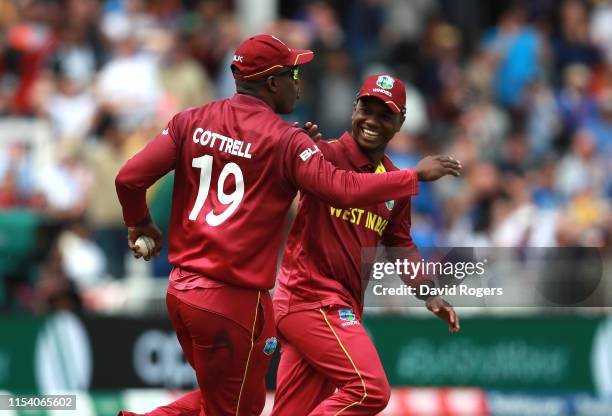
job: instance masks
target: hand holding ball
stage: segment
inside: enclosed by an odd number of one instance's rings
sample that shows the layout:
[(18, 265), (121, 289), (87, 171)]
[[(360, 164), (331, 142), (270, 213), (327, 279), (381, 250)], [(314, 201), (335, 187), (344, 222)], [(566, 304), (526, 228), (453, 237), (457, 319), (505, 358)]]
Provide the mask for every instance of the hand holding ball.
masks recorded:
[(151, 237), (144, 235), (140, 235), (135, 242), (136, 252), (140, 255), (144, 257), (151, 255), (155, 247), (155, 242)]
[(143, 258), (147, 261), (152, 259), (154, 256), (158, 256), (163, 244), (162, 239), (162, 234), (158, 227), (149, 219), (148, 221), (144, 220), (140, 224), (133, 226), (128, 226), (127, 233), (128, 246), (136, 258)]

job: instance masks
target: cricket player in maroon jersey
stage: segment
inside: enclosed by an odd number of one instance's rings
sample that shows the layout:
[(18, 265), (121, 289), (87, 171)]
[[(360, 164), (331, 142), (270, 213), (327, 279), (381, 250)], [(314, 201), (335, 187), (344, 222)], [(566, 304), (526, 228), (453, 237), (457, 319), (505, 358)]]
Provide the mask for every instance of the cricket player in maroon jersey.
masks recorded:
[[(278, 284), (274, 296), (274, 306), (281, 349), (273, 416), (330, 415), (373, 415), (385, 409), (390, 396), (390, 388), (383, 368), (374, 345), (360, 322), (363, 309), (363, 295), (368, 281), (362, 280), (361, 251), (362, 247), (375, 247), (380, 243), (387, 247), (401, 247), (407, 249), (409, 258), (419, 261), (420, 257), (410, 235), (410, 197), (405, 197), (374, 204), (341, 208), (306, 194), (302, 194), (297, 215), (286, 243)], [(363, 173), (398, 171), (384, 152), (386, 146), (404, 121), (406, 92), (402, 82), (388, 75), (373, 75), (365, 80), (357, 97), (352, 118), (352, 134), (347, 132), (336, 142), (319, 142), (318, 147), (326, 158), (342, 169)], [(438, 316), (447, 321), (451, 332), (459, 331), (459, 320), (451, 306), (438, 296), (426, 299), (426, 306)], [(432, 179), (423, 168), (430, 162), (427, 157), (415, 168), (423, 179)]]
[[(169, 260), (175, 266), (170, 276), (167, 298), (168, 312), (185, 356), (195, 370), (199, 389), (168, 405), (152, 411), (148, 415), (259, 415), (265, 403), (265, 372), (276, 344), (272, 302), (268, 291), (274, 286), (278, 253), (287, 212), (298, 189), (339, 207), (364, 206), (417, 194), (418, 187), (417, 171), (406, 170), (377, 175), (342, 171), (327, 161), (305, 132), (284, 122), (278, 115), (292, 112), (299, 94), (298, 66), (313, 59), (313, 51), (289, 49), (283, 42), (269, 35), (258, 35), (246, 40), (236, 50), (232, 66), (237, 92), (233, 97), (181, 112), (174, 116), (163, 131), (123, 166), (116, 179), (117, 191), (128, 230), (128, 244), (134, 251), (137, 237), (146, 234), (155, 240), (154, 256), (160, 254), (161, 234), (150, 217), (146, 202), (146, 189), (173, 168), (175, 175), (169, 237)], [(452, 174), (458, 165), (447, 158), (441, 158), (430, 166), (436, 175)], [(124, 410), (119, 415), (134, 415)]]

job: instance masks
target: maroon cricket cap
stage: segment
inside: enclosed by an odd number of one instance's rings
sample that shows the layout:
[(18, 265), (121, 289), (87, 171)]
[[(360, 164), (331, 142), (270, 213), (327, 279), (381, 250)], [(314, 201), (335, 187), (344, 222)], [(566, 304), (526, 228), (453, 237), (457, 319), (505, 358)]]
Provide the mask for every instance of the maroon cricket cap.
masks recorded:
[(385, 74), (379, 74), (367, 77), (364, 81), (357, 97), (357, 100), (366, 96), (372, 96), (380, 99), (395, 113), (405, 113), (406, 95), (405, 86), (401, 80)]
[(313, 51), (307, 50), (292, 50), (287, 45), (277, 38), (273, 36), (265, 34), (261, 34), (252, 37), (243, 42), (236, 50), (233, 59), (232, 65), (239, 69), (241, 74), (234, 73), (234, 79), (256, 79), (270, 74), (283, 67), (287, 67), (294, 66), (306, 63), (312, 60), (314, 56)]

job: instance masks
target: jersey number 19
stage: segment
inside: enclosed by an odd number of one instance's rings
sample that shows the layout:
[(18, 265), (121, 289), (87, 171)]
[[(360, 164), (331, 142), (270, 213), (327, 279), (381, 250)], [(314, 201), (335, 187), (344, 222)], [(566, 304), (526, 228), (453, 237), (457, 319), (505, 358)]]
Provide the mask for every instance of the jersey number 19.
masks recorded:
[[(212, 226), (217, 226), (224, 222), (238, 207), (244, 195), (244, 183), (242, 171), (237, 164), (230, 162), (224, 166), (219, 176), (217, 190), (218, 198), (221, 203), (229, 206), (221, 213), (217, 215), (212, 210), (206, 214), (206, 222)], [(192, 159), (192, 167), (200, 169), (200, 177), (198, 193), (195, 204), (189, 216), (189, 220), (195, 221), (203, 207), (209, 193), (213, 161), (213, 156), (208, 155)], [(231, 173), (235, 179), (235, 190), (229, 194), (225, 194), (224, 189), (224, 185), (227, 178)]]

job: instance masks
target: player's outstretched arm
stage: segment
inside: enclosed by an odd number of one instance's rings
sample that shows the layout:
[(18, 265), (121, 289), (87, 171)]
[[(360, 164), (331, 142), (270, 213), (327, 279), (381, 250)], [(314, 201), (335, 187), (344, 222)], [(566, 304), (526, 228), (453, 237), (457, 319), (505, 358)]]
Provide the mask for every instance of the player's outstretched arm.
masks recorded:
[(418, 181), (416, 169), (409, 169), (379, 174), (369, 174), (346, 171), (337, 168), (323, 157), (319, 149), (304, 132), (298, 132), (288, 139), (281, 154), (281, 161), (283, 172), (288, 181), (298, 188), (305, 191), (330, 204), (339, 207), (364, 206), (418, 194)]
[[(325, 160), (318, 148), (304, 132), (300, 131), (294, 134), (285, 141), (285, 146), (281, 155), (281, 162), (286, 178), (297, 187), (336, 207), (363, 206), (416, 195), (418, 191), (418, 180), (435, 180), (445, 175), (459, 175), (461, 171), (461, 164), (453, 158), (448, 156), (429, 156), (425, 158), (417, 165), (416, 169), (408, 169), (380, 174), (368, 174), (345, 171), (337, 168), (332, 164)], [(315, 131), (312, 124), (310, 130)]]
[[(450, 156), (438, 155), (434, 155), (432, 156), (428, 156), (419, 161), (415, 169), (417, 172), (419, 181), (434, 181), (446, 175), (460, 176), (462, 167), (459, 161)], [(318, 125), (310, 121), (305, 123), (302, 128), (315, 143), (319, 142), (322, 138), (322, 134), (318, 131)], [(300, 128), (299, 122), (294, 122), (292, 126)]]

